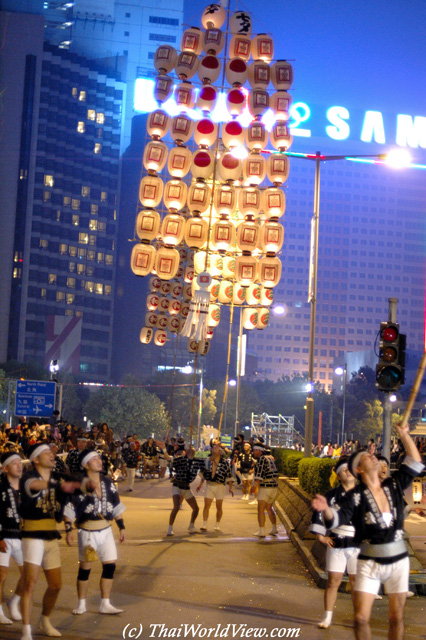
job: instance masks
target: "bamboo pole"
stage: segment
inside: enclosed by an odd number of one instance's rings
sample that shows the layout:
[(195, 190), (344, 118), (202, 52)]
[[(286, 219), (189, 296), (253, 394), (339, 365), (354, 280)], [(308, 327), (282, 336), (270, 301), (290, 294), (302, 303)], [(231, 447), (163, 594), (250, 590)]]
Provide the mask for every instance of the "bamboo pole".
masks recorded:
[(407, 424), (414, 404), (421, 384), (426, 367), (426, 350), (420, 362), (417, 372), (413, 387), (412, 388), (410, 394), (402, 420), (401, 427), (403, 427)]

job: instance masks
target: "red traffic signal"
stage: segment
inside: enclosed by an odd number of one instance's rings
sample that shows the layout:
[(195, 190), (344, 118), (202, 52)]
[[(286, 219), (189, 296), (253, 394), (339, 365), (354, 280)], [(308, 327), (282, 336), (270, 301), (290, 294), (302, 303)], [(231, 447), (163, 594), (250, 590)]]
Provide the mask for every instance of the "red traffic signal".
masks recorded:
[(405, 349), (405, 335), (400, 334), (399, 327), (396, 323), (388, 322), (382, 322), (380, 328), (379, 362), (376, 367), (376, 387), (381, 390), (386, 392), (390, 392), (399, 388), (404, 381)]

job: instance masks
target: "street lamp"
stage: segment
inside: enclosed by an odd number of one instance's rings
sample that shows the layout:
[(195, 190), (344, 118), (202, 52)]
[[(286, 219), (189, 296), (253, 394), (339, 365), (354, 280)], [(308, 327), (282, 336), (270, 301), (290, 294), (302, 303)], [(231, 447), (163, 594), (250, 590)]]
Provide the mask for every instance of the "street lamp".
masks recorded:
[(345, 417), (346, 395), (346, 387), (347, 369), (347, 365), (345, 362), (344, 367), (337, 367), (335, 370), (335, 374), (343, 377), (343, 401), (342, 410), (341, 433), (341, 440), (340, 445), (343, 446), (344, 438)]
[[(305, 439), (304, 454), (306, 458), (312, 455), (312, 445), (314, 414), (314, 363), (315, 341), (316, 312), (317, 290), (318, 260), (319, 218), (320, 204), (320, 168), (322, 162), (338, 160), (346, 160), (361, 161), (362, 158), (375, 164), (388, 164), (387, 160), (388, 154), (350, 155), (323, 155), (318, 151), (314, 154), (307, 154), (291, 152), (285, 152), (287, 156), (310, 160), (315, 162), (314, 203), (314, 209), (311, 221), (310, 253), (309, 270), (309, 290), (308, 299), (310, 303), (310, 321), (308, 367), (308, 383), (305, 419)], [(392, 162), (389, 166), (397, 167), (408, 166), (409, 158), (404, 155), (404, 163), (396, 164), (397, 153), (392, 151)]]

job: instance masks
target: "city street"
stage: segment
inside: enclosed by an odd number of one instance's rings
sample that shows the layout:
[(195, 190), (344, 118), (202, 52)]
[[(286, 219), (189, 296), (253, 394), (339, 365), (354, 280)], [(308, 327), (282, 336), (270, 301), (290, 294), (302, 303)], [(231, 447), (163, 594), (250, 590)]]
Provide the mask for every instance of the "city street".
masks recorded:
[[(123, 638), (160, 638), (171, 637), (192, 638), (299, 637), (305, 640), (328, 639), (349, 640), (353, 635), (351, 622), (352, 608), (349, 594), (339, 594), (333, 626), (328, 630), (319, 630), (317, 625), (323, 610), (323, 591), (317, 588), (281, 526), (279, 537), (260, 541), (252, 535), (257, 529), (256, 506), (242, 502), (240, 490), (225, 499), (221, 533), (213, 533), (214, 511), (210, 513), (210, 531), (206, 534), (189, 535), (186, 530), (191, 514), (186, 503), (176, 519), (173, 538), (165, 537), (171, 502), (171, 488), (169, 480), (137, 480), (133, 493), (126, 493), (126, 483), (120, 483), (120, 491), (127, 510), (124, 515), (126, 526), (127, 541), (120, 546), (118, 565), (111, 603), (126, 610), (119, 616), (104, 616), (97, 613), (99, 602), (98, 584), (100, 572), (99, 562), (91, 572), (87, 614), (73, 617), (71, 610), (76, 604), (77, 548), (69, 548), (61, 541), (63, 565), (63, 588), (51, 620), (65, 639), (116, 640)], [(406, 639), (426, 638), (424, 622), (426, 601), (421, 597), (413, 597), (406, 602)], [(387, 598), (374, 605), (372, 628), (374, 638), (386, 638)], [(40, 603), (45, 584), (43, 577), (37, 587), (32, 618), (36, 638), (35, 623), (40, 613)], [(20, 637), (20, 623), (0, 627), (0, 640)], [(17, 573), (15, 568), (7, 578), (6, 598), (15, 582)], [(201, 524), (201, 512), (196, 523)]]

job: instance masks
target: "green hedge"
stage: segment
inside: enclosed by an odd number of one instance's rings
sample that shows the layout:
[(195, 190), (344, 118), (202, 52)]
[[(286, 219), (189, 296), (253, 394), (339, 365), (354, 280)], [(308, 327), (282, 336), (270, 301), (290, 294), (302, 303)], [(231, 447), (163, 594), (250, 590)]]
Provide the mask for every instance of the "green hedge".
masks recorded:
[(273, 449), (273, 453), (279, 473), (288, 476), (292, 477), (296, 477), (298, 473), (298, 466), (300, 461), (303, 457), (303, 452), (290, 449), (277, 448)]
[(330, 477), (337, 460), (328, 458), (321, 458), (311, 457), (309, 458), (303, 458), (298, 466), (298, 477), (300, 486), (313, 497), (316, 493), (324, 494), (331, 488), (330, 481)]

